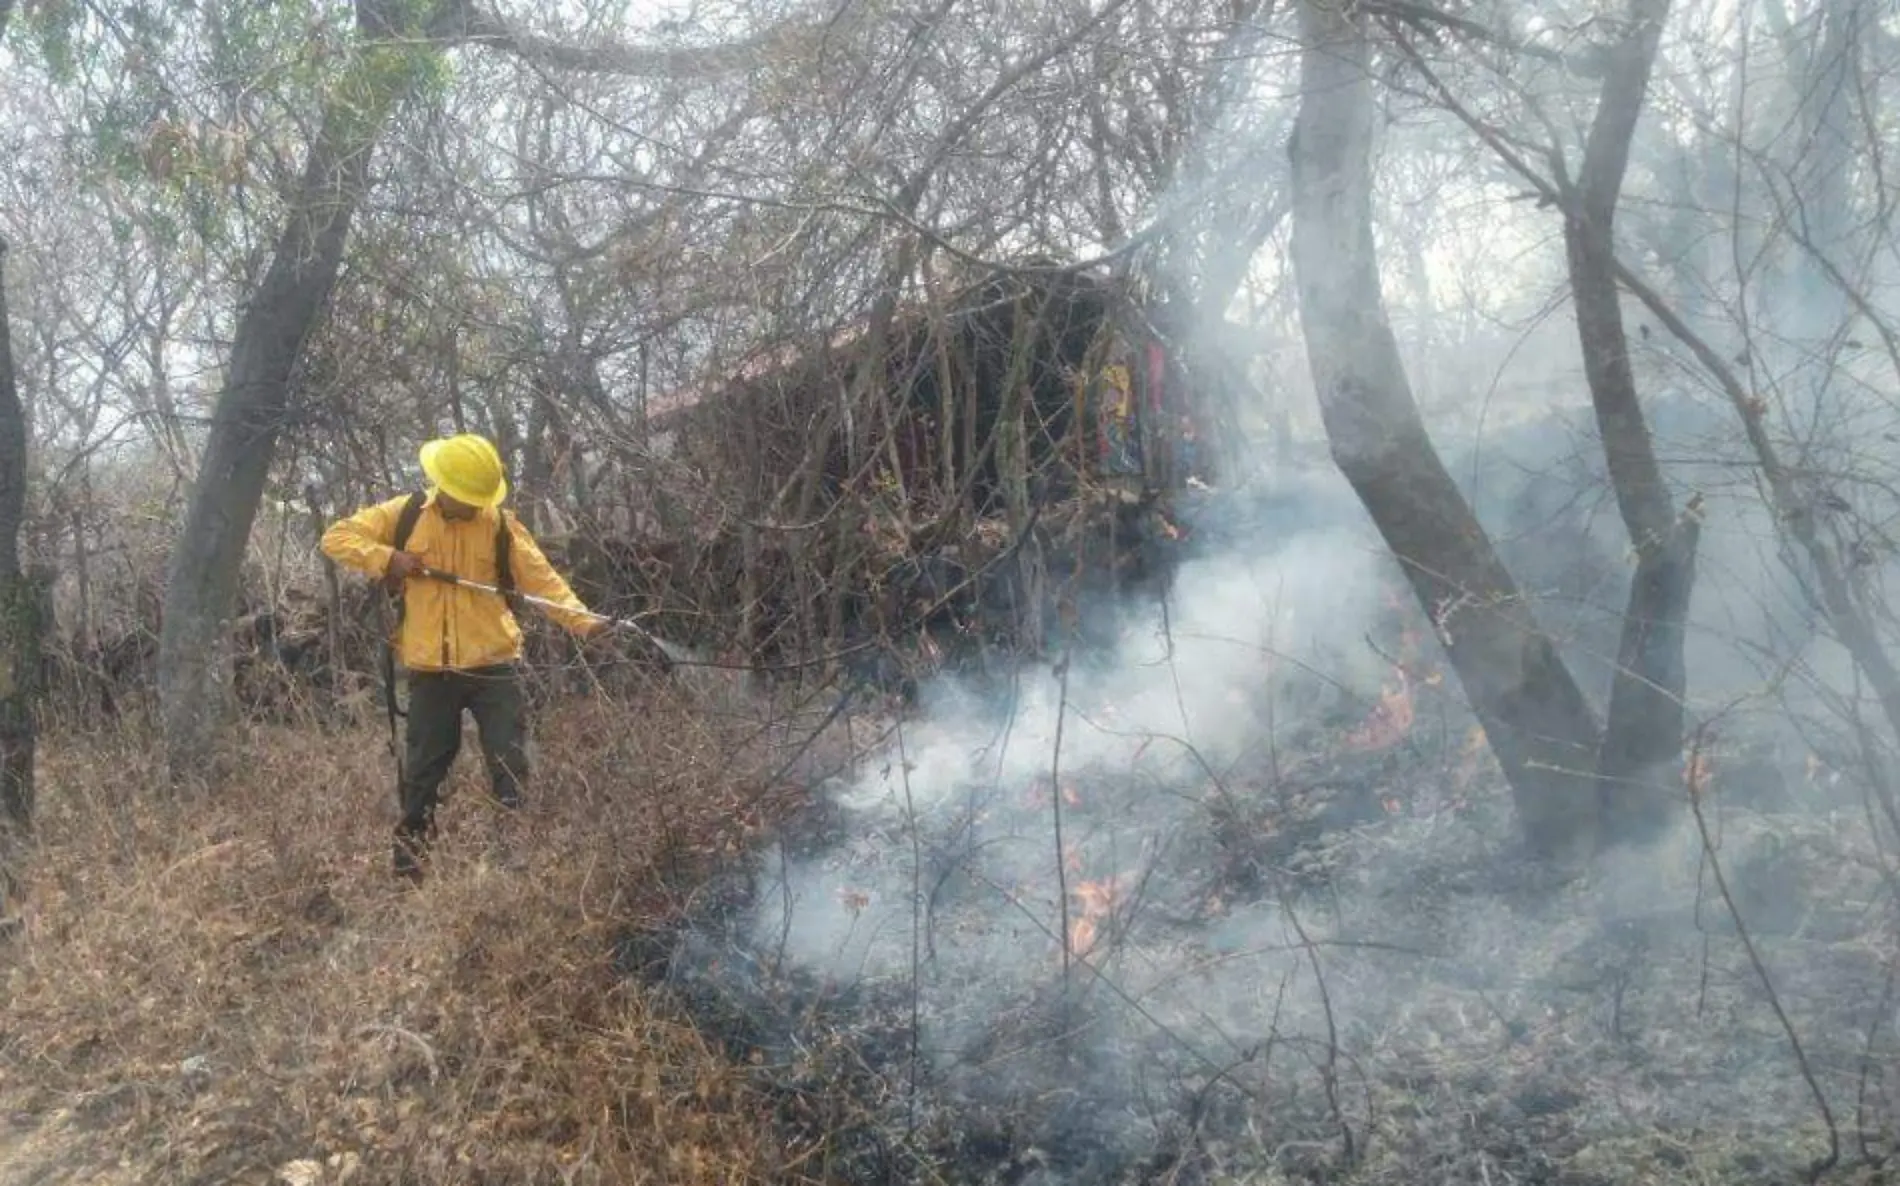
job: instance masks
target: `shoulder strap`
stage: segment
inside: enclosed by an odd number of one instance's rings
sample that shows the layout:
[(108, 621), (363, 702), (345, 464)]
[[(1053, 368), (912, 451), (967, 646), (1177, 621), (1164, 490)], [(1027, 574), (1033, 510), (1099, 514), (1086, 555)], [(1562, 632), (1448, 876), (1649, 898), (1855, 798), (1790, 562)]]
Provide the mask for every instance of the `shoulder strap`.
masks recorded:
[(523, 607), (517, 596), (511, 559), (512, 547), (512, 533), (507, 510), (497, 510), (498, 523), (495, 550), (496, 572), (496, 584), (511, 612), (521, 614)]
[(495, 550), (495, 558), (497, 574), (497, 587), (510, 594), (515, 590), (511, 562), (512, 539), (507, 510), (497, 510), (498, 523)]
[(410, 494), (398, 518), (392, 543), (393, 547), (399, 551), (404, 550), (417, 522), (426, 502), (426, 492), (417, 491)]
[[(426, 502), (426, 492), (418, 491), (410, 494), (399, 515), (392, 539), (392, 547), (398, 551), (404, 551)], [(400, 624), (404, 616), (406, 604), (400, 587), (385, 586), (393, 599), (396, 622)]]

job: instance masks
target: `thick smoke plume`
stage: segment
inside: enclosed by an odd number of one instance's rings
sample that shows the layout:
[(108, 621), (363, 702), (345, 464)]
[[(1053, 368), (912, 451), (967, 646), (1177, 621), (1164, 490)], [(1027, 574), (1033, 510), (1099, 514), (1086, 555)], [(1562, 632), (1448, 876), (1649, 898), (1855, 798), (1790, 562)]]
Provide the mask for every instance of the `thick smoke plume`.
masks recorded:
[[(861, 833), (884, 838), (893, 851), (794, 869), (799, 918), (787, 950), (797, 959), (840, 975), (909, 973), (910, 832), (930, 837), (926, 853), (935, 874), (957, 869), (958, 898), (982, 898), (986, 884), (1000, 914), (1018, 913), (1015, 927), (1057, 927), (1055, 825), (1062, 816), (1068, 882), (1073, 886), (1132, 869), (1167, 845), (1183, 820), (1204, 812), (1238, 768), (1265, 762), (1273, 745), (1314, 715), (1326, 689), (1349, 700), (1355, 665), (1377, 691), (1380, 667), (1363, 638), (1382, 597), (1384, 569), (1361, 532), (1337, 529), (1293, 537), (1253, 558), (1226, 556), (1185, 565), (1172, 604), (1129, 621), (1118, 654), (1078, 661), (1065, 677), (1050, 667), (1023, 671), (1001, 698), (949, 678), (927, 689), (917, 718), (902, 725), (884, 758), (834, 793)], [(1061, 959), (1052, 932), (1038, 943), (982, 937), (968, 953), (1004, 982), (1022, 975), (1039, 982)], [(962, 947), (956, 934), (936, 936), (939, 954)], [(1294, 686), (1320, 695), (1288, 694)]]

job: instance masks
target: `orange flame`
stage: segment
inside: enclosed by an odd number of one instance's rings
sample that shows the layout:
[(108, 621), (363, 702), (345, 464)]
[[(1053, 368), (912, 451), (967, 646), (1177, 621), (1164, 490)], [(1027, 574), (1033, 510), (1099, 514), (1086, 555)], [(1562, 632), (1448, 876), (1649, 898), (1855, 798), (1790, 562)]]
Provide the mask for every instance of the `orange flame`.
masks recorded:
[(1102, 925), (1111, 915), (1128, 875), (1124, 874), (1119, 876), (1079, 882), (1070, 891), (1076, 906), (1070, 922), (1068, 941), (1070, 955), (1078, 957), (1087, 954), (1094, 946), (1100, 936)]
[(1478, 773), (1488, 750), (1488, 738), (1482, 725), (1474, 724), (1469, 731), (1461, 751), (1459, 765), (1453, 777), (1455, 787), (1460, 791), (1466, 790)]
[(1097, 928), (1094, 919), (1084, 917), (1072, 920), (1069, 939), (1069, 949), (1072, 956), (1082, 956), (1093, 948), (1097, 935)]
[(1683, 779), (1689, 794), (1694, 797), (1699, 797), (1707, 790), (1714, 773), (1714, 763), (1712, 757), (1705, 751), (1698, 750), (1690, 753), (1684, 760)]
[(1396, 684), (1385, 684), (1378, 703), (1363, 723), (1348, 736), (1347, 745), (1356, 750), (1373, 750), (1386, 748), (1403, 739), (1409, 732), (1416, 717), (1410, 679), (1403, 667), (1395, 667)]

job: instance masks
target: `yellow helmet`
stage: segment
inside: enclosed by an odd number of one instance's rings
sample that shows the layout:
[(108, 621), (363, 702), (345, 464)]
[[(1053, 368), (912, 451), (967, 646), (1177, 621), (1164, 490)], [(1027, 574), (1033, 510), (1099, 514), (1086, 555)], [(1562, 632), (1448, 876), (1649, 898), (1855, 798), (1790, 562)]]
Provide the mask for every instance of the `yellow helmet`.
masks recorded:
[(507, 496), (508, 486), (501, 457), (493, 444), (479, 435), (465, 433), (425, 443), (420, 450), (420, 462), (425, 473), (438, 490), (459, 502), (478, 508), (497, 507)]

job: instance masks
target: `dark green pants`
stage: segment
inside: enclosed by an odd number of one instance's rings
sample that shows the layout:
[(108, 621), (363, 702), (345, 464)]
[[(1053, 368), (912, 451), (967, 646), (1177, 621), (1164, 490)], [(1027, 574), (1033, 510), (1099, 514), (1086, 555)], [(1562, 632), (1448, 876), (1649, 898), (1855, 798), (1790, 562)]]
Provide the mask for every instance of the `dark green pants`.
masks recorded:
[(414, 858), (432, 835), (439, 790), (461, 749), (463, 712), (471, 713), (476, 723), (493, 797), (503, 808), (520, 808), (529, 770), (526, 752), (527, 730), (525, 700), (517, 668), (511, 665), (464, 671), (410, 673), (404, 771), (400, 794), (401, 819), (397, 829), (396, 863), (399, 872), (413, 871)]

